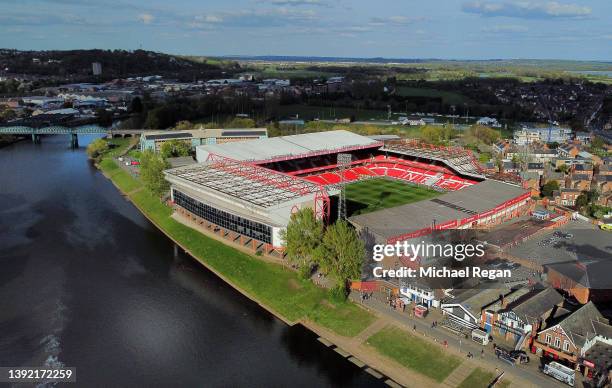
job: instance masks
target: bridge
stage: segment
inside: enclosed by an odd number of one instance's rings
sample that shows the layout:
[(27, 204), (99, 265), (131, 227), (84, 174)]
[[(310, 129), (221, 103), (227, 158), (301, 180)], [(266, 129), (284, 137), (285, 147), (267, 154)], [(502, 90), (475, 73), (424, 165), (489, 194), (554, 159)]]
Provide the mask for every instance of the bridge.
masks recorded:
[(111, 129), (95, 125), (85, 125), (76, 127), (56, 126), (50, 126), (38, 128), (26, 126), (0, 126), (0, 134), (11, 135), (31, 135), (33, 143), (40, 143), (40, 137), (43, 135), (71, 135), (71, 146), (74, 148), (78, 147), (78, 135), (89, 135), (94, 134), (107, 135), (110, 139), (114, 136), (133, 136), (142, 134), (147, 129)]

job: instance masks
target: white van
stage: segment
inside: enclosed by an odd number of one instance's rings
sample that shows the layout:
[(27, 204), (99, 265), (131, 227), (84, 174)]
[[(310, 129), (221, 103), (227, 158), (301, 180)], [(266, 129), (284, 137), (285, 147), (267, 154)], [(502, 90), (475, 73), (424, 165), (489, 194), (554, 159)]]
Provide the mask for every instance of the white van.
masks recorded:
[(563, 365), (554, 361), (544, 366), (543, 373), (548, 375), (573, 387), (575, 380), (575, 372), (574, 370)]
[(489, 342), (489, 334), (485, 331), (478, 329), (474, 329), (471, 334), (471, 336), (472, 340), (480, 344), (481, 345), (486, 346)]

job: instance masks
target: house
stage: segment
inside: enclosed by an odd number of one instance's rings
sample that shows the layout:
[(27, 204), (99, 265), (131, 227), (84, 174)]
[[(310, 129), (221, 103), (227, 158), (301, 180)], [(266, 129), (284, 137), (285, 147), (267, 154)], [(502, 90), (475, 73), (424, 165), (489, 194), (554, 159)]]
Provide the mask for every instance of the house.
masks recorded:
[(590, 153), (586, 151), (582, 151), (577, 154), (576, 158), (578, 159), (585, 160), (595, 165), (598, 165), (602, 163), (602, 159), (598, 156)]
[(563, 157), (560, 157), (556, 158), (552, 158), (551, 162), (557, 170), (558, 169), (562, 166), (565, 165), (569, 167), (579, 164), (586, 164), (586, 161), (582, 160), (567, 158)]
[(576, 157), (581, 151), (580, 147), (574, 144), (569, 144), (557, 148), (558, 155), (562, 158), (575, 159)]
[(611, 207), (612, 207), (612, 192), (608, 193), (606, 193), (599, 196), (597, 203), (598, 204), (602, 206)]
[(581, 190), (573, 188), (565, 188), (554, 192), (553, 195), (554, 201), (557, 205), (564, 206), (574, 206), (577, 198), (581, 194)]
[(401, 296), (408, 298), (412, 303), (419, 304), (429, 307), (428, 308), (434, 307), (439, 308), (441, 301), (444, 297), (444, 292), (439, 288), (434, 288), (428, 283), (415, 278), (416, 279), (400, 279), (400, 287), (399, 291)]
[(585, 163), (583, 164), (576, 164), (571, 167), (571, 172), (574, 174), (588, 175), (588, 179), (592, 179), (593, 175), (593, 167), (591, 164)]
[(579, 132), (575, 132), (575, 134), (574, 139), (579, 142), (583, 144), (590, 144), (590, 143), (592, 139), (592, 134), (589, 132), (577, 131)]
[(485, 311), (484, 324), (485, 330), (495, 337), (496, 336), (524, 345), (530, 344), (532, 339), (542, 327), (543, 323), (563, 304), (563, 298), (561, 294), (553, 288), (540, 285), (530, 288), (524, 288), (517, 291), (512, 299), (509, 296), (503, 303), (498, 303)]
[(544, 163), (540, 162), (532, 162), (527, 164), (527, 172), (534, 172), (541, 176), (544, 172)]
[(588, 376), (589, 372), (594, 373), (593, 380), (597, 380), (601, 376), (609, 376), (612, 363), (612, 326), (599, 321), (594, 321), (593, 328), (595, 333), (592, 338), (586, 341), (582, 348), (580, 361), (584, 376)]
[(604, 335), (610, 335), (610, 327), (607, 321), (591, 301), (574, 312), (570, 312), (564, 309), (559, 309), (553, 318), (551, 323), (545, 328), (539, 331), (536, 338), (533, 342), (532, 348), (538, 355), (551, 357), (556, 360), (561, 360), (574, 366), (579, 366), (579, 360), (583, 353), (583, 349), (592, 346), (589, 341), (591, 341), (597, 336), (599, 330)]
[(593, 179), (593, 183), (594, 185), (597, 189), (599, 193), (604, 194), (610, 192), (612, 192), (612, 175), (595, 175)]
[(598, 175), (612, 175), (612, 165), (608, 164), (602, 164), (598, 166)]
[(546, 182), (555, 181), (559, 184), (559, 188), (565, 188), (565, 174), (558, 172), (554, 171), (546, 170), (543, 177), (543, 181)]
[(577, 189), (581, 191), (589, 191), (591, 187), (591, 177), (587, 174), (573, 174), (568, 178), (568, 182), (566, 182), (566, 187)]
[(473, 329), (481, 327), (483, 310), (497, 302), (510, 293), (510, 290), (506, 288), (504, 289), (493, 288), (489, 289), (470, 289), (464, 290), (455, 296), (450, 296), (441, 303), (441, 308), (444, 315), (448, 316), (449, 320), (462, 327), (469, 329)]
[(492, 146), (493, 151), (497, 154), (499, 154), (503, 157), (510, 148), (510, 143), (507, 141), (502, 141), (497, 143)]
[(521, 186), (525, 189), (531, 190), (531, 196), (536, 197), (540, 195), (540, 174), (537, 172), (520, 172), (519, 175), (522, 181)]
[(503, 168), (503, 172), (508, 173), (518, 173), (520, 170), (520, 166), (511, 161), (504, 161), (502, 166)]

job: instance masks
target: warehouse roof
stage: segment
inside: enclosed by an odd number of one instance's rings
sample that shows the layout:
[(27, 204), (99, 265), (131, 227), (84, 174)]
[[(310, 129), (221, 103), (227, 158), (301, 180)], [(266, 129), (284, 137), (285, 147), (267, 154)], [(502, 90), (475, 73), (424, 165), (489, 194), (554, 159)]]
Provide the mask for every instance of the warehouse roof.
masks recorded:
[(199, 162), (206, 161), (208, 154), (214, 154), (240, 161), (269, 161), (295, 158), (304, 156), (337, 152), (344, 150), (381, 146), (381, 142), (344, 130), (321, 132), (261, 139), (245, 142), (236, 142), (220, 144), (197, 146)]
[(367, 228), (377, 235), (387, 239), (416, 231), (431, 226), (434, 222), (438, 225), (448, 221), (464, 219), (491, 210), (505, 202), (523, 195), (527, 192), (520, 187), (499, 181), (488, 180), (460, 190), (447, 193), (431, 199), (350, 217), (351, 223)]

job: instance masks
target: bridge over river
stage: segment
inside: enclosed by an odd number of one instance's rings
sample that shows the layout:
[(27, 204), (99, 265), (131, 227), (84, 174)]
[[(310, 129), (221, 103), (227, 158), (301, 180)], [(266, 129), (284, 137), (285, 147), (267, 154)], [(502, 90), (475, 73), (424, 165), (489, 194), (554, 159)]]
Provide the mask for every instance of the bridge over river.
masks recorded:
[(84, 125), (76, 127), (56, 126), (37, 127), (21, 126), (0, 126), (0, 134), (11, 135), (30, 135), (34, 143), (39, 143), (42, 135), (71, 135), (71, 147), (78, 147), (78, 135), (86, 135), (97, 134), (106, 135), (110, 138), (117, 136), (136, 136), (148, 130), (144, 129), (115, 129), (104, 127), (97, 125)]

